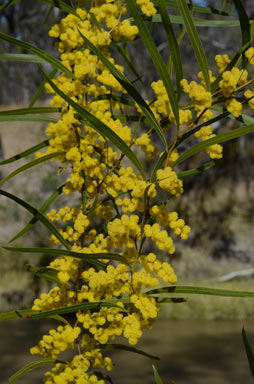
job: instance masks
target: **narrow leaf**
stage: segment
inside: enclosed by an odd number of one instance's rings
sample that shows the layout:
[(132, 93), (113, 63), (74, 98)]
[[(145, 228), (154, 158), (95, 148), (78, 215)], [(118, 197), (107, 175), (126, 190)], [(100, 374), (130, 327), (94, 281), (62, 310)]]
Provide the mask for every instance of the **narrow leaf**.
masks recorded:
[[(47, 80), (43, 80), (29, 104), (30, 109), (36, 102), (39, 98), (43, 92), (45, 87), (46, 81)], [(51, 80), (54, 77), (58, 70), (56, 69), (52, 69), (54, 70), (50, 72), (48, 76)], [(60, 112), (60, 107), (59, 110)]]
[(210, 168), (214, 166), (219, 162), (217, 161), (212, 161), (207, 163), (206, 163), (203, 165), (194, 169), (189, 170), (177, 173), (178, 178), (181, 179), (192, 176), (203, 173), (205, 171)]
[(36, 314), (32, 314), (32, 319), (39, 319), (48, 318), (52, 316), (58, 315), (62, 315), (67, 313), (71, 313), (80, 311), (84, 311), (93, 309), (97, 309), (97, 310), (102, 307), (113, 307), (120, 308), (118, 305), (113, 302), (109, 301), (102, 301), (98, 302), (87, 302), (80, 304), (71, 306), (63, 307), (57, 309), (45, 311), (41, 311), (41, 312)]
[(9, 383), (12, 383), (18, 379), (25, 374), (32, 371), (33, 370), (40, 367), (45, 366), (51, 365), (59, 363), (64, 364), (66, 364), (66, 362), (61, 360), (51, 359), (45, 359), (38, 361), (31, 363), (30, 363), (18, 371), (13, 375), (9, 378)]
[(49, 229), (52, 234), (56, 237), (65, 248), (70, 249), (70, 247), (68, 243), (61, 235), (58, 231), (48, 219), (44, 216), (35, 208), (23, 200), (14, 195), (2, 190), (0, 190), (0, 194), (7, 197), (22, 206), (28, 211), (36, 217), (42, 224)]
[[(69, 256), (77, 258), (84, 260), (97, 260), (102, 259), (111, 260), (115, 260), (127, 265), (129, 265), (129, 263), (125, 257), (121, 255), (114, 253), (88, 253), (69, 251), (59, 249), (47, 248), (43, 248), (35, 247), (37, 248), (11, 247), (1, 247), (9, 251), (18, 252), (37, 253), (53, 255), (62, 256)], [(103, 265), (104, 267), (104, 263), (99, 263)]]
[[(192, 20), (195, 27), (207, 27), (218, 28), (239, 27), (240, 23), (238, 19), (222, 20), (212, 20), (195, 17), (192, 17)], [(185, 24), (184, 20), (181, 16), (177, 15), (168, 15), (172, 24), (181, 24), (179, 25)], [(162, 16), (159, 14), (155, 14), (157, 15), (152, 16), (151, 20), (153, 23), (162, 22)], [(129, 19), (132, 20), (132, 18)]]
[[(26, 310), (18, 310), (10, 312), (0, 314), (0, 322), (4, 321), (8, 321), (14, 319), (21, 319), (19, 318), (26, 319), (32, 319), (32, 317), (31, 317), (33, 314), (40, 313), (40, 311), (33, 310), (29, 309), (30, 310), (24, 309)], [(68, 325), (69, 323), (66, 319), (61, 316), (57, 315), (49, 317), (52, 318), (54, 320), (56, 320)]]
[(49, 145), (49, 140), (46, 140), (24, 151), (9, 158), (5, 160), (0, 162), (0, 165), (3, 165), (11, 163), (18, 160), (22, 158), (30, 155), (33, 153), (38, 151), (38, 150), (43, 148)]
[(212, 288), (203, 287), (189, 286), (168, 286), (170, 287), (166, 287), (150, 290), (145, 292), (145, 293), (150, 295), (156, 294), (175, 293), (194, 294), (211, 295), (216, 296), (233, 297), (250, 298), (254, 298), (254, 292), (248, 291), (240, 291), (228, 290)]
[(215, 137), (204, 141), (196, 145), (185, 152), (177, 159), (173, 165), (173, 167), (174, 167), (182, 162), (200, 152), (208, 146), (225, 142), (242, 136), (254, 131), (254, 124), (251, 124), (246, 126), (235, 129), (229, 132), (218, 135)]
[(57, 276), (59, 271), (56, 270), (51, 268), (43, 267), (37, 267), (29, 265), (26, 265), (26, 269), (27, 271), (32, 273), (36, 276), (42, 278), (43, 278), (48, 281), (55, 283), (59, 285), (62, 285), (62, 283), (58, 278)]
[(60, 0), (39, 0), (45, 3), (49, 4), (69, 14), (72, 14), (77, 17), (80, 18), (79, 16), (72, 7), (65, 3), (64, 1)]
[[(233, 0), (236, 9), (238, 14), (241, 28), (242, 40), (242, 46), (249, 45), (250, 45), (251, 36), (250, 31), (250, 27), (248, 14), (247, 14), (243, 3), (242, 0)], [(243, 68), (245, 68), (248, 62), (248, 61), (243, 52), (242, 57)]]
[(177, 40), (167, 11), (166, 6), (165, 0), (159, 0), (158, 3), (162, 21), (163, 23), (167, 38), (169, 47), (170, 54), (172, 58), (175, 73), (177, 90), (178, 98), (179, 99), (181, 95), (182, 89), (180, 82), (183, 77), (182, 64), (180, 52)]
[(64, 153), (62, 152), (57, 152), (42, 156), (20, 167), (11, 173), (0, 181), (0, 185), (5, 183), (8, 180), (20, 173), (37, 165), (56, 157)]
[(13, 116), (0, 116), (0, 122), (16, 121), (23, 122), (40, 122), (55, 123), (58, 121), (57, 119), (43, 116), (35, 115), (15, 115)]
[(156, 68), (163, 82), (168, 95), (171, 106), (176, 122), (177, 126), (179, 126), (179, 113), (178, 104), (176, 99), (174, 87), (170, 78), (167, 72), (167, 68), (155, 44), (138, 11), (135, 0), (126, 0), (129, 9), (135, 21), (144, 44), (145, 45)]
[(105, 57), (100, 50), (93, 45), (79, 30), (80, 35), (84, 40), (87, 45), (96, 56), (102, 61), (105, 66), (122, 86), (125, 88), (128, 93), (137, 103), (144, 114), (148, 119), (162, 140), (165, 147), (167, 147), (167, 143), (165, 138), (164, 133), (156, 119), (153, 113), (146, 102), (135, 88), (125, 76)]
[(0, 33), (0, 39), (8, 42), (12, 44), (20, 47), (29, 51), (30, 51), (40, 58), (45, 60), (48, 63), (52, 65), (72, 78), (75, 79), (75, 75), (71, 72), (58, 60), (44, 51), (38, 48), (33, 45), (21, 40), (17, 39), (14, 38), (5, 34)]
[(178, 9), (180, 13), (183, 18), (189, 37), (190, 41), (198, 62), (201, 70), (203, 74), (205, 83), (206, 83), (207, 90), (210, 91), (210, 80), (207, 61), (206, 57), (201, 41), (197, 32), (187, 5), (186, 0), (176, 0), (177, 2)]
[[(64, 185), (62, 185), (47, 199), (39, 210), (40, 213), (43, 214), (57, 197), (61, 194), (63, 189)], [(14, 241), (18, 238), (25, 234), (28, 230), (29, 231), (38, 220), (36, 217), (33, 217), (25, 227), (8, 242), (10, 243)]]
[(0, 56), (0, 60), (3, 61), (13, 61), (20, 62), (37, 63), (47, 63), (44, 59), (35, 55), (26, 54), (10, 53), (1, 53)]
[(11, 6), (20, 1), (21, 0), (9, 0), (2, 5), (0, 5), (0, 11), (1, 11), (5, 8), (9, 6)]
[(248, 360), (248, 361), (252, 376), (254, 377), (254, 355), (253, 350), (250, 344), (245, 331), (243, 327), (242, 332), (242, 337), (244, 344), (246, 353)]
[(0, 116), (6, 116), (21, 115), (25, 115), (30, 114), (28, 115), (37, 114), (43, 114), (56, 113), (61, 112), (61, 109), (60, 108), (50, 107), (30, 107), (28, 108), (13, 109), (11, 110), (0, 111)]
[(154, 379), (155, 377), (156, 384), (163, 384), (161, 379), (155, 366), (153, 364), (152, 366), (154, 374)]
[(127, 145), (118, 135), (99, 119), (75, 102), (61, 91), (47, 76), (39, 66), (40, 71), (44, 77), (55, 91), (69, 104), (76, 110), (80, 116), (87, 120), (87, 121), (81, 121), (85, 124), (88, 122), (91, 124), (92, 128), (100, 134), (106, 137), (119, 148), (140, 172), (143, 178), (146, 179), (145, 172), (141, 164), (135, 155)]
[[(105, 343), (107, 344), (100, 344), (98, 345), (100, 349), (109, 350), (122, 350), (131, 352), (145, 356), (155, 360), (159, 360), (161, 359), (157, 357), (149, 354), (142, 350), (134, 348), (130, 346), (121, 344), (109, 343)], [(96, 345), (93, 347), (96, 348)]]

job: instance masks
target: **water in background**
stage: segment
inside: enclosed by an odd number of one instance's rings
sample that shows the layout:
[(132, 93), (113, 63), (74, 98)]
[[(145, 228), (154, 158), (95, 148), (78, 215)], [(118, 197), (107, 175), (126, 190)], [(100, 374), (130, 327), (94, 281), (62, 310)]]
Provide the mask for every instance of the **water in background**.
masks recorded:
[[(160, 319), (155, 325), (152, 331), (146, 331), (137, 347), (149, 353), (160, 357), (161, 361), (151, 360), (142, 356), (128, 352), (116, 351), (111, 354), (116, 367), (115, 371), (111, 374), (114, 384), (155, 384), (151, 364), (155, 364), (164, 384), (237, 384), (241, 383), (248, 384), (253, 383), (241, 337), (241, 331), (243, 324), (253, 346), (254, 336), (253, 324), (239, 321), (207, 321), (191, 320), (176, 321)], [(6, 384), (10, 375), (23, 366), (31, 361), (40, 360), (40, 357), (31, 357), (28, 352), (30, 347), (36, 344), (43, 332), (47, 332), (50, 326), (42, 321), (34, 321), (27, 319), (22, 320), (14, 320), (0, 324), (0, 384)], [(25, 375), (16, 382), (19, 384), (41, 384), (43, 372), (47, 369), (41, 368)]]

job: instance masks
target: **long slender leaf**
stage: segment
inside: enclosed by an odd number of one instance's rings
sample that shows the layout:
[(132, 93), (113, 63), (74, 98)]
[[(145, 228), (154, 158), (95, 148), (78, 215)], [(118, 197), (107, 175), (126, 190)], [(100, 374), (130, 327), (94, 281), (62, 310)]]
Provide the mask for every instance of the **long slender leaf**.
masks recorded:
[(88, 120), (83, 123), (87, 124), (87, 121), (90, 123), (93, 129), (97, 131), (100, 134), (106, 137), (120, 149), (129, 159), (133, 164), (140, 172), (143, 178), (146, 179), (145, 172), (140, 162), (135, 155), (122, 139), (112, 130), (105, 124), (85, 109), (79, 105), (66, 95), (51, 81), (39, 66), (40, 71), (44, 77), (55, 91), (69, 104), (76, 110), (76, 112), (86, 120)]
[(0, 181), (0, 185), (5, 183), (8, 180), (20, 173), (37, 165), (56, 157), (64, 153), (62, 152), (57, 152), (42, 156), (20, 167), (11, 173)]
[(8, 1), (4, 3), (4, 4), (0, 6), (0, 11), (1, 11), (5, 8), (13, 5), (20, 1), (21, 0), (8, 0)]
[[(242, 46), (245, 46), (247, 43), (247, 46), (250, 45), (251, 36), (250, 31), (249, 17), (246, 11), (243, 3), (242, 0), (233, 0), (235, 6), (238, 14), (241, 28), (242, 40)], [(242, 57), (243, 68), (245, 68), (248, 62), (248, 61), (243, 52)]]
[(202, 142), (196, 145), (185, 152), (177, 159), (173, 165), (173, 167), (179, 164), (183, 161), (191, 157), (200, 152), (208, 146), (221, 143), (240, 137), (249, 133), (254, 132), (254, 124), (251, 124), (246, 126), (235, 129), (229, 132), (218, 135), (215, 137)]
[(206, 163), (203, 165), (194, 169), (189, 170), (177, 173), (178, 178), (181, 179), (192, 176), (202, 173), (208, 169), (216, 165), (217, 163), (216, 161), (213, 161)]
[(16, 121), (23, 122), (39, 122), (56, 123), (58, 120), (54, 118), (36, 115), (16, 115), (12, 116), (0, 116), (0, 122)]
[[(69, 256), (78, 258), (84, 260), (95, 260), (102, 259), (111, 260), (115, 260), (127, 265), (129, 265), (129, 263), (125, 257), (121, 255), (114, 253), (88, 253), (69, 251), (58, 249), (47, 248), (43, 248), (35, 247), (37, 248), (9, 247), (5, 247), (5, 246), (1, 248), (3, 248), (10, 251), (17, 252), (21, 252), (36, 253), (53, 255), (62, 256)], [(106, 265), (103, 263), (99, 263), (103, 266)]]
[[(29, 319), (33, 318), (31, 316), (35, 314), (40, 313), (40, 311), (33, 310), (29, 309), (30, 310), (24, 309), (26, 310), (18, 310), (10, 312), (2, 313), (0, 315), (0, 322), (4, 321), (8, 321), (14, 319), (18, 319), (22, 318), (25, 319)], [(66, 319), (61, 316), (57, 315), (49, 317), (55, 320), (59, 321), (68, 325), (69, 323)]]
[(90, 104), (91, 103), (95, 101), (102, 100), (113, 100), (121, 103), (127, 105), (135, 107), (135, 102), (126, 98), (126, 97), (116, 95), (112, 93), (107, 93), (109, 94), (100, 95), (91, 100)]
[(63, 72), (73, 79), (75, 79), (75, 75), (71, 72), (58, 60), (44, 51), (27, 42), (17, 39), (14, 38), (5, 34), (0, 33), (0, 39), (8, 42), (12, 44), (32, 52), (33, 53), (37, 56), (43, 59), (48, 63), (52, 65), (59, 70)]
[(18, 160), (22, 158), (30, 155), (33, 153), (38, 151), (38, 150), (43, 148), (49, 145), (49, 140), (46, 140), (24, 151), (9, 158), (5, 160), (0, 162), (0, 165), (3, 165), (11, 163)]
[(136, 3), (132, 0), (126, 0), (129, 9), (135, 21), (144, 44), (145, 45), (156, 68), (163, 82), (168, 95), (171, 106), (176, 122), (176, 123), (179, 128), (179, 112), (177, 100), (175, 94), (174, 87), (170, 78), (167, 72), (167, 68), (154, 42), (139, 13), (137, 9)]
[(26, 265), (26, 269), (27, 271), (32, 273), (36, 276), (42, 278), (43, 278), (48, 281), (61, 285), (63, 283), (58, 279), (57, 275), (59, 271), (56, 270), (51, 268), (43, 267), (37, 267), (29, 265)]
[(207, 61), (206, 57), (201, 41), (197, 32), (187, 5), (186, 0), (176, 0), (177, 2), (178, 9), (180, 13), (183, 18), (189, 37), (190, 41), (198, 62), (201, 70), (203, 74), (205, 83), (206, 83), (207, 90), (210, 91), (210, 80)]
[(0, 190), (0, 195), (1, 195), (5, 196), (14, 201), (23, 207), (37, 218), (42, 224), (49, 229), (52, 234), (56, 237), (65, 248), (69, 250), (70, 248), (69, 244), (68, 243), (61, 235), (58, 231), (48, 219), (44, 216), (35, 208), (23, 200), (14, 195), (2, 190)]
[[(214, 20), (204, 19), (196, 17), (192, 17), (192, 20), (195, 27), (203, 27), (222, 28), (239, 27), (240, 25), (239, 19), (223, 20)], [(177, 15), (168, 15), (172, 24), (181, 24), (179, 25), (185, 24), (184, 20), (181, 16)], [(155, 14), (157, 15), (152, 16), (151, 20), (153, 23), (162, 22), (162, 16), (159, 14)], [(129, 19), (132, 20), (132, 18)]]
[(163, 23), (167, 38), (169, 47), (170, 54), (173, 62), (176, 80), (176, 84), (178, 97), (178, 101), (181, 95), (182, 89), (180, 82), (183, 76), (182, 65), (181, 57), (179, 48), (176, 36), (175, 35), (166, 7), (165, 0), (159, 0), (158, 2), (162, 21)]
[(229, 297), (250, 298), (254, 298), (254, 292), (248, 291), (242, 291), (228, 290), (213, 288), (202, 287), (190, 286), (168, 286), (170, 287), (166, 287), (150, 290), (145, 292), (145, 293), (150, 295), (159, 294), (173, 293), (196, 294), (208, 295), (219, 296)]
[(37, 114), (44, 114), (57, 113), (61, 112), (61, 109), (60, 108), (50, 107), (30, 107), (28, 108), (13, 109), (11, 110), (0, 111), (0, 116), (6, 116), (21, 115), (25, 115), (30, 114), (28, 115)]
[[(98, 344), (99, 349), (108, 350), (122, 350), (131, 352), (142, 355), (155, 360), (160, 360), (160, 358), (147, 353), (146, 352), (139, 349), (134, 348), (130, 346), (122, 344), (111, 343), (107, 343), (105, 344)], [(96, 344), (93, 348), (97, 349), (96, 348), (97, 345)]]
[(64, 1), (60, 0), (39, 0), (45, 3), (49, 4), (69, 14), (72, 14), (77, 17), (80, 18), (79, 16), (72, 7), (65, 3)]
[(155, 377), (156, 384), (163, 384), (161, 379), (155, 366), (153, 364), (152, 366), (154, 374), (154, 379)]
[[(36, 102), (39, 98), (43, 92), (45, 87), (46, 81), (47, 80), (43, 80), (29, 104), (30, 109)], [(50, 72), (48, 76), (51, 80), (54, 77), (58, 70), (56, 69), (52, 69), (54, 70)]]
[(12, 383), (21, 377), (25, 374), (31, 372), (31, 371), (40, 367), (45, 366), (51, 365), (59, 363), (64, 364), (66, 364), (66, 362), (61, 360), (51, 359), (44, 359), (42, 360), (30, 363), (18, 371), (13, 375), (9, 378), (9, 383)]
[[(209, 14), (214, 14), (224, 16), (235, 16), (234, 13), (230, 12), (231, 13), (227, 12), (211, 7), (209, 7), (198, 5), (193, 5), (192, 9), (193, 9), (194, 12)], [(175, 9), (177, 9), (176, 0), (165, 0), (168, 7)], [(160, 0), (152, 0), (152, 2), (156, 5), (158, 5), (158, 1)]]
[[(62, 185), (47, 199), (39, 210), (40, 213), (43, 214), (57, 197), (61, 194), (63, 189), (64, 185)], [(33, 217), (25, 227), (8, 242), (11, 243), (23, 235), (30, 230), (33, 226), (38, 220), (36, 217)]]
[(54, 309), (55, 310), (42, 311), (39, 313), (32, 315), (32, 319), (39, 319), (48, 318), (52, 316), (59, 315), (81, 311), (89, 310), (94, 309), (98, 309), (102, 307), (113, 307), (120, 308), (115, 302), (111, 301), (102, 301), (98, 302), (86, 302), (81, 304)]
[(148, 105), (139, 93), (126, 77), (103, 55), (101, 51), (97, 48), (79, 31), (80, 35), (84, 40), (87, 45), (96, 56), (102, 61), (105, 66), (122, 86), (126, 89), (128, 93), (137, 103), (144, 114), (148, 119), (160, 137), (163, 142), (165, 147), (167, 147), (167, 143), (165, 138), (164, 133), (151, 110)]
[(26, 54), (10, 53), (1, 53), (0, 56), (0, 61), (13, 61), (20, 62), (39, 63), (48, 63), (43, 59), (35, 55)]
[(242, 332), (242, 337), (244, 344), (246, 353), (248, 360), (249, 365), (252, 376), (254, 377), (254, 355), (253, 350), (250, 344), (245, 331), (243, 327)]

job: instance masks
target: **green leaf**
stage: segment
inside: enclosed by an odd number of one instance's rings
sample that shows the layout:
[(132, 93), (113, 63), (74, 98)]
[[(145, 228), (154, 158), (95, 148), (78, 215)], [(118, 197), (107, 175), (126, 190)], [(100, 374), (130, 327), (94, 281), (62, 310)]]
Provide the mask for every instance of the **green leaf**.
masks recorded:
[(219, 162), (217, 161), (212, 161), (207, 163), (206, 163), (201, 166), (197, 167), (197, 168), (177, 173), (178, 178), (181, 179), (192, 176), (203, 173), (205, 171), (210, 168), (214, 166)]
[(105, 57), (100, 50), (93, 45), (79, 30), (81, 36), (87, 45), (96, 56), (102, 61), (105, 66), (116, 79), (128, 93), (137, 103), (144, 114), (148, 119), (160, 137), (163, 142), (165, 147), (167, 147), (167, 143), (165, 138), (164, 133), (156, 119), (153, 113), (146, 102), (135, 88), (125, 76)]
[[(5, 160), (0, 162), (0, 165), (3, 165), (11, 163), (20, 159), (24, 157), (28, 156), (37, 151), (49, 145), (49, 140), (46, 140), (24, 151), (9, 158)], [(1, 116), (0, 118), (1, 120)]]
[[(239, 27), (240, 23), (238, 19), (224, 20), (214, 20), (204, 19), (196, 17), (192, 17), (192, 20), (195, 27), (205, 27), (220, 28)], [(177, 15), (168, 15), (172, 24), (185, 24), (184, 20), (181, 16)], [(151, 21), (154, 23), (158, 22), (162, 22), (162, 18), (160, 14), (155, 14), (157, 15), (152, 16)]]
[(245, 331), (243, 327), (242, 332), (242, 337), (244, 344), (246, 353), (248, 360), (249, 365), (252, 376), (254, 377), (254, 355), (253, 350), (250, 344)]
[[(155, 360), (159, 360), (161, 359), (157, 357), (149, 354), (144, 351), (132, 347), (127, 345), (111, 343), (107, 343), (105, 344), (98, 344), (98, 346), (100, 349), (107, 350), (122, 350), (131, 352), (145, 356)], [(94, 345), (93, 349), (94, 347), (96, 350), (97, 345)]]
[(154, 374), (154, 379), (155, 377), (156, 384), (163, 384), (161, 379), (155, 366), (153, 364), (152, 366)]
[[(31, 108), (39, 98), (43, 92), (45, 87), (46, 81), (47, 80), (43, 80), (29, 104), (30, 109)], [(49, 73), (48, 77), (51, 79), (53, 78), (58, 71), (59, 70), (55, 69)], [(61, 111), (60, 107), (59, 110), (60, 111)]]
[(183, 18), (185, 26), (187, 30), (191, 44), (195, 54), (201, 70), (203, 74), (205, 83), (206, 83), (207, 90), (210, 91), (210, 80), (207, 61), (206, 57), (201, 41), (197, 32), (187, 5), (186, 0), (176, 0), (179, 12)]
[(13, 116), (0, 116), (0, 122), (16, 121), (31, 122), (41, 122), (56, 123), (58, 120), (54, 118), (47, 117), (36, 115), (15, 115)]
[(173, 293), (196, 294), (207, 295), (220, 296), (229, 297), (250, 298), (254, 298), (254, 292), (248, 291), (242, 291), (228, 290), (212, 288), (203, 287), (189, 286), (167, 286), (169, 287), (165, 287), (151, 290), (145, 292), (145, 293), (150, 295), (159, 294)]
[(218, 135), (215, 137), (204, 141), (194, 146), (185, 152), (174, 162), (173, 167), (174, 167), (182, 162), (200, 152), (208, 146), (225, 142), (242, 136), (254, 131), (254, 124), (251, 124), (246, 126), (235, 129), (229, 132)]
[(122, 103), (120, 104), (124, 104), (135, 107), (135, 102), (126, 98), (125, 97), (116, 95), (112, 93), (110, 93), (108, 94), (100, 95), (91, 100), (90, 103), (95, 102), (93, 101), (104, 100), (112, 100)]
[(40, 367), (49, 365), (58, 364), (56, 363), (66, 364), (66, 362), (61, 360), (51, 359), (44, 359), (39, 361), (38, 361), (31, 363), (30, 363), (18, 371), (13, 375), (9, 378), (9, 383), (12, 383), (18, 379), (25, 374), (32, 371), (33, 370)]
[[(193, 5), (192, 8), (194, 12), (209, 14), (214, 14), (224, 16), (235, 16), (232, 12), (228, 13), (229, 12), (222, 11), (212, 7), (208, 7), (196, 5)], [(176, 0), (165, 0), (168, 7), (175, 9), (177, 9)], [(158, 0), (152, 0), (152, 2), (156, 5), (158, 5)]]
[(49, 4), (69, 14), (72, 14), (77, 17), (80, 18), (79, 16), (72, 7), (65, 3), (64, 1), (60, 0), (39, 0), (45, 3)]
[[(33, 248), (15, 247), (5, 247), (5, 246), (1, 248), (3, 248), (10, 251), (17, 252), (37, 253), (53, 255), (58, 256), (68, 256), (78, 258), (83, 260), (87, 260), (89, 262), (94, 260), (95, 261), (99, 259), (114, 260), (118, 261), (124, 264), (129, 265), (129, 263), (125, 257), (121, 255), (114, 253), (88, 253), (69, 251), (59, 249), (47, 248), (41, 248), (37, 247)], [(102, 266), (105, 266), (105, 264), (100, 262), (99, 264)]]
[(145, 172), (141, 164), (135, 155), (122, 139), (112, 130), (105, 124), (85, 109), (79, 105), (61, 91), (47, 76), (39, 66), (40, 71), (44, 77), (55, 91), (69, 104), (73, 107), (80, 116), (88, 121), (81, 120), (82, 123), (86, 124), (90, 123), (91, 127), (96, 131), (103, 136), (108, 138), (112, 143), (116, 145), (118, 149), (126, 155), (133, 164), (139, 171), (144, 179), (146, 179)]
[(30, 108), (26, 108), (14, 109), (10, 110), (0, 111), (0, 116), (8, 116), (21, 115), (25, 115), (29, 114), (30, 115), (39, 113), (40, 114), (58, 113), (62, 112), (60, 108), (50, 107), (28, 107)]
[[(156, 68), (163, 82), (168, 95), (171, 106), (176, 122), (177, 126), (179, 126), (179, 110), (174, 88), (171, 80), (167, 72), (167, 68), (154, 42), (139, 13), (137, 9), (136, 2), (133, 0), (126, 0), (129, 9), (135, 21), (144, 44), (145, 45)], [(163, 137), (164, 137), (163, 129), (162, 131)], [(164, 142), (165, 144), (165, 137)], [(167, 149), (167, 142), (166, 147)]]
[(160, 304), (169, 303), (177, 304), (182, 303), (187, 301), (187, 300), (183, 298), (179, 298), (165, 297), (167, 298), (163, 297), (155, 297), (156, 302)]
[(1, 11), (5, 8), (9, 6), (11, 6), (15, 4), (21, 0), (8, 0), (8, 1), (4, 3), (4, 4), (0, 6), (0, 11)]
[(70, 248), (69, 244), (68, 243), (61, 235), (58, 231), (48, 219), (44, 216), (35, 208), (23, 200), (14, 195), (2, 190), (0, 190), (0, 194), (7, 197), (22, 206), (28, 211), (36, 217), (44, 226), (48, 228), (53, 235), (58, 239), (63, 246), (69, 250)]
[[(63, 189), (64, 185), (62, 185), (47, 199), (39, 210), (40, 213), (43, 214), (57, 197), (61, 194)], [(12, 242), (23, 235), (33, 227), (33, 225), (39, 220), (35, 217), (33, 217), (25, 227), (8, 242), (10, 243)]]
[(39, 63), (47, 63), (44, 59), (35, 55), (26, 54), (10, 53), (1, 53), (0, 56), (0, 60), (3, 61), (13, 61), (20, 62)]
[(59, 285), (62, 285), (62, 283), (58, 278), (57, 276), (59, 271), (56, 270), (51, 268), (43, 267), (37, 267), (26, 264), (26, 270), (29, 272), (33, 273), (34, 275), (38, 277), (43, 278), (48, 281), (55, 283)]
[[(243, 3), (242, 0), (233, 0), (235, 6), (238, 14), (241, 28), (242, 40), (242, 46), (245, 46), (247, 43), (247, 46), (250, 45), (251, 36), (250, 31), (250, 27), (248, 14), (247, 14)], [(248, 62), (248, 61), (243, 52), (242, 56), (243, 68), (245, 68)]]
[(62, 152), (57, 152), (42, 156), (20, 167), (11, 173), (0, 181), (0, 185), (5, 183), (8, 180), (20, 173), (37, 165), (56, 157), (64, 153)]
[[(28, 319), (32, 319), (31, 315), (32, 316), (34, 314), (40, 313), (40, 311), (33, 310), (29, 309), (30, 310), (24, 309), (26, 310), (18, 310), (10, 312), (8, 312), (0, 314), (0, 322), (4, 321), (8, 321), (14, 319), (21, 319), (19, 318)], [(69, 322), (61, 316), (57, 315), (49, 317), (55, 320), (59, 321), (67, 325), (69, 324)]]
[(8, 42), (12, 44), (32, 52), (33, 53), (37, 56), (44, 60), (48, 63), (52, 65), (59, 70), (63, 72), (73, 79), (75, 79), (75, 75), (71, 72), (58, 60), (44, 51), (38, 48), (33, 45), (21, 40), (17, 39), (14, 38), (5, 34), (0, 33), (0, 39)]
[(180, 97), (182, 92), (182, 88), (180, 84), (180, 82), (183, 77), (182, 64), (180, 52), (176, 36), (175, 35), (168, 13), (167, 14), (166, 4), (165, 0), (158, 0), (159, 8), (161, 17), (167, 37), (169, 49), (172, 59), (174, 67), (175, 72), (177, 92), (178, 96), (178, 101)]
[(84, 303), (71, 306), (62, 307), (57, 309), (45, 311), (41, 311), (41, 312), (36, 314), (32, 314), (32, 319), (40, 319), (47, 318), (52, 316), (59, 315), (81, 311), (85, 311), (93, 309), (97, 309), (98, 310), (102, 307), (113, 307), (120, 308), (115, 302), (111, 301), (102, 301), (98, 302), (86, 302)]

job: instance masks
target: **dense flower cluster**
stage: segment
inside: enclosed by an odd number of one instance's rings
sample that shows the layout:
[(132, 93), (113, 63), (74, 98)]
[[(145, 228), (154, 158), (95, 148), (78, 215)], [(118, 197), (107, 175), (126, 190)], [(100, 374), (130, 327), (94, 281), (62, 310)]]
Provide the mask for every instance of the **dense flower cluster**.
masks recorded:
[[(31, 353), (56, 359), (60, 353), (69, 349), (77, 349), (77, 354), (69, 364), (59, 363), (49, 372), (45, 374), (44, 384), (84, 383), (106, 383), (92, 372), (97, 367), (112, 371), (113, 365), (109, 357), (103, 357), (101, 351), (103, 345), (122, 335), (132, 345), (136, 344), (144, 329), (150, 329), (160, 309), (157, 299), (145, 291), (162, 283), (176, 284), (177, 279), (172, 267), (168, 262), (162, 261), (152, 252), (145, 251), (145, 243), (170, 255), (175, 252), (174, 235), (186, 240), (191, 229), (176, 212), (169, 211), (164, 203), (160, 204), (156, 200), (157, 193), (179, 197), (183, 192), (183, 183), (174, 170), (174, 163), (179, 157), (177, 149), (172, 147), (162, 170), (157, 169), (155, 181), (146, 180), (123, 161), (124, 157), (106, 138), (95, 131), (90, 124), (80, 120), (74, 109), (47, 84), (45, 89), (54, 95), (50, 105), (61, 108), (61, 116), (57, 123), (49, 123), (46, 132), (50, 139), (46, 154), (61, 152), (57, 158), (67, 175), (63, 192), (67, 195), (77, 192), (81, 193), (82, 200), (77, 207), (66, 206), (58, 210), (53, 209), (46, 215), (51, 222), (60, 222), (58, 231), (69, 244), (72, 252), (91, 255), (83, 258), (63, 256), (52, 261), (48, 267), (55, 270), (60, 284), (34, 301), (33, 310), (49, 310), (86, 303), (100, 303), (97, 308), (78, 310), (73, 326), (68, 324), (49, 331), (35, 347), (31, 348)], [(72, 79), (62, 72), (53, 82), (66, 95), (105, 124), (129, 146), (135, 151), (141, 150), (147, 159), (156, 159), (159, 150), (153, 141), (154, 128), (141, 132), (116, 116), (117, 111), (124, 114), (126, 105), (111, 94), (121, 96), (127, 92), (105, 66), (87, 46), (82, 38), (82, 34), (101, 50), (108, 59), (119, 71), (124, 72), (124, 68), (116, 63), (108, 48), (112, 42), (116, 43), (120, 40), (131, 41), (137, 37), (139, 29), (124, 17), (127, 8), (121, 1), (105, 0), (94, 0), (90, 11), (78, 8), (75, 15), (69, 14), (50, 30), (49, 35), (58, 39), (57, 47), (61, 55), (62, 64), (74, 74)], [(221, 74), (219, 90), (214, 96), (207, 88), (202, 74), (197, 75), (201, 82), (182, 80), (181, 85), (191, 101), (187, 106), (179, 109), (180, 129), (178, 135), (194, 127), (199, 118), (204, 124), (194, 135), (203, 141), (215, 137), (209, 122), (213, 117), (212, 104), (220, 98), (226, 109), (237, 118), (242, 112), (242, 102), (236, 98), (237, 89), (246, 85), (248, 73), (235, 67), (225, 70), (230, 61), (227, 55), (217, 55), (215, 59)], [(149, 105), (158, 123), (166, 119), (167, 127), (171, 127), (175, 119), (164, 84), (160, 80), (151, 84), (156, 98)], [(138, 0), (137, 4), (146, 16), (153, 16), (157, 11), (150, 0)], [(222, 158), (222, 148), (218, 143), (205, 148), (211, 158)], [(253, 92), (247, 89), (243, 95), (254, 110)], [(246, 52), (246, 57), (253, 63), (253, 47)], [(50, 240), (54, 245), (60, 242), (53, 234)], [(143, 117), (140, 108), (136, 105), (139, 118)], [(210, 71), (210, 82), (214, 82), (215, 78)], [(103, 305), (110, 300), (113, 305)], [(113, 253), (119, 257), (112, 260)], [(101, 257), (91, 258), (99, 253)]]

